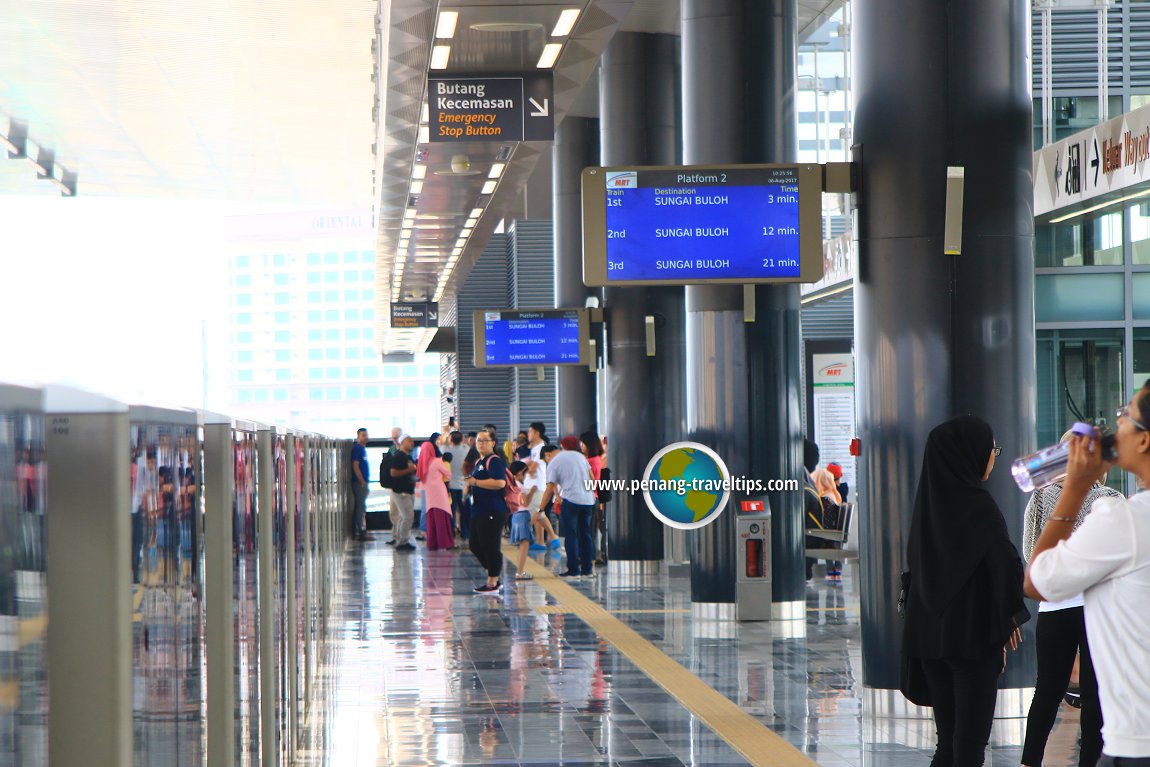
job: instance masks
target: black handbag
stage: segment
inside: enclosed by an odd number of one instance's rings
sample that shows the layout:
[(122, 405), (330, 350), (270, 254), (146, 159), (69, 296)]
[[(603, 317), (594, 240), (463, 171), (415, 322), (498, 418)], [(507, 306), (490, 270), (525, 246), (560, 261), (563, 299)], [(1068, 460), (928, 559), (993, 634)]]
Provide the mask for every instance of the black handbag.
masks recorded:
[[(899, 688), (905, 698), (916, 705), (929, 707), (933, 705), (930, 689), (926, 678), (921, 659), (902, 654), (900, 660), (900, 683)], [(897, 607), (898, 615), (905, 619), (908, 598), (911, 586), (911, 571), (904, 571), (900, 574)]]
[(900, 691), (908, 701), (920, 706), (933, 707), (933, 701), (922, 663), (922, 659), (908, 656), (904, 654), (901, 658), (900, 681)]

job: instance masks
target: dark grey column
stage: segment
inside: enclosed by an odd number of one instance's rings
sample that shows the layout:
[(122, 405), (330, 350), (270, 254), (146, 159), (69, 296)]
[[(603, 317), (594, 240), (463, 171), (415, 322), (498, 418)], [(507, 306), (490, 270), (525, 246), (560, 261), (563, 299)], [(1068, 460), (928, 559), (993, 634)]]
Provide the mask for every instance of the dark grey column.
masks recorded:
[[(757, 435), (751, 447), (751, 475), (765, 480), (803, 477), (802, 452), (801, 377), (802, 349), (799, 285), (758, 286), (756, 290), (756, 321), (748, 326), (748, 365), (750, 376), (750, 416)], [(748, 83), (750, 124), (763, 126), (748, 151), (755, 162), (797, 162), (796, 82), (795, 61), (796, 8), (794, 0), (748, 4), (749, 28), (757, 43), (747, 44), (748, 70), (762, 73), (761, 77)], [(773, 618), (805, 620), (804, 512), (801, 492), (769, 492), (772, 514), (771, 545)]]
[[(798, 409), (800, 349), (797, 287), (760, 287), (756, 289), (757, 320), (744, 323), (742, 288), (689, 286), (686, 291), (689, 437), (709, 444), (726, 460), (730, 473), (767, 479), (800, 477), (801, 416)], [(683, 0), (684, 160), (686, 164), (793, 161), (795, 157), (794, 96), (794, 0)], [(801, 498), (792, 493), (772, 496), (772, 575), (776, 617), (794, 617), (794, 603), (802, 601)], [(696, 602), (733, 603), (735, 596), (734, 516), (727, 513), (714, 523), (694, 533), (692, 547), (692, 599)], [(753, 456), (749, 434), (756, 435)]]
[[(581, 172), (586, 167), (598, 164), (598, 125), (595, 119), (569, 116), (561, 122), (556, 131), (552, 155), (552, 183), (553, 193), (555, 306), (567, 308), (582, 308), (588, 296), (596, 292), (585, 286), (582, 279), (582, 237)], [(580, 433), (596, 425), (596, 400), (595, 375), (586, 368), (574, 366), (559, 366), (557, 376), (558, 436)]]
[[(1007, 457), (1029, 451), (1034, 440), (1034, 343), (1031, 257), (1033, 233), (1028, 52), (1029, 4), (1024, 0), (978, 0), (938, 3), (897, 0), (884, 3), (859, 3), (855, 9), (853, 50), (856, 88), (856, 159), (862, 162), (858, 225), (860, 275), (855, 298), (861, 456), (859, 477), (863, 668), (871, 709), (880, 714), (894, 699), (881, 691), (897, 688), (901, 625), (895, 610), (895, 579), (905, 563), (905, 543), (926, 436), (935, 425), (957, 413), (976, 413), (989, 420)], [(942, 254), (946, 166), (966, 167), (962, 256)], [(1010, 481), (1006, 467), (999, 466), (989, 484), (1017, 538), (1023, 498)], [(1026, 651), (1012, 657), (1001, 686), (1021, 687), (1033, 681), (1033, 659)]]
[(501, 434), (507, 434), (512, 420), (511, 411), (515, 404), (514, 371), (510, 368), (491, 368), (479, 369), (474, 366), (473, 311), (515, 306), (511, 282), (508, 278), (508, 234), (501, 233), (492, 235), (464, 284), (459, 289), (456, 306), (458, 377), (456, 395), (460, 428), (465, 431), (474, 431), (488, 423), (493, 423)]
[[(552, 306), (554, 299), (554, 265), (553, 225), (551, 220), (530, 220), (518, 219), (510, 226), (507, 234), (508, 266), (514, 272), (513, 291), (516, 308), (533, 308)], [(515, 369), (513, 380), (517, 413), (512, 429), (526, 429), (532, 421), (543, 421), (549, 434), (559, 433), (556, 417), (556, 367), (545, 368), (541, 381), (536, 368), (525, 367)]]
[[(604, 428), (609, 440), (609, 464), (614, 479), (640, 479), (649, 460), (662, 447), (682, 438), (685, 419), (685, 368), (683, 287), (609, 288), (604, 290), (608, 345)], [(602, 165), (672, 165), (677, 163), (680, 131), (679, 37), (660, 34), (616, 33), (600, 61), (600, 144)], [(663, 554), (663, 525), (647, 508), (641, 496), (618, 492), (607, 508), (610, 573), (624, 575), (657, 569)], [(653, 316), (656, 323), (656, 356), (647, 356), (646, 317)]]
[[(802, 455), (803, 426), (802, 422), (800, 368), (802, 361), (802, 345), (800, 319), (800, 290), (797, 286), (759, 286), (756, 290), (756, 322), (748, 324), (748, 370), (750, 378), (750, 418), (756, 436), (751, 445), (751, 476), (764, 479), (787, 478), (799, 479), (803, 476)], [(803, 501), (801, 492), (768, 492), (772, 514), (771, 535), (772, 619), (805, 621), (805, 562)]]

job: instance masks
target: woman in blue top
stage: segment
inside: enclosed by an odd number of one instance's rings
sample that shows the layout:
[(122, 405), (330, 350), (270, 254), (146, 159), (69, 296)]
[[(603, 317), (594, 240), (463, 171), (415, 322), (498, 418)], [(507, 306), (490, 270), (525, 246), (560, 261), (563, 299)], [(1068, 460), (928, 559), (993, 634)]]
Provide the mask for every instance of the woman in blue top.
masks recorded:
[(502, 545), (502, 531), (507, 522), (508, 510), (502, 494), (506, 481), (506, 463), (494, 452), (495, 444), (494, 435), (486, 429), (478, 433), (476, 443), (480, 456), (471, 475), (466, 480), (473, 498), (470, 526), (470, 549), (487, 572), (486, 582), (473, 590), (478, 594), (498, 594), (502, 586), (500, 577), (503, 566)]

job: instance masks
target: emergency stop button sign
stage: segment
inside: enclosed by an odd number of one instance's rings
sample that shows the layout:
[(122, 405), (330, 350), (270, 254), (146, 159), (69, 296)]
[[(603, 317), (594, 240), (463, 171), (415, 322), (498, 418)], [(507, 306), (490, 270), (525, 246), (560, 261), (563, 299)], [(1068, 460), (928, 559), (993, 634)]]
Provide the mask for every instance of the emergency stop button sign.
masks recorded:
[(431, 141), (443, 143), (475, 141), (548, 141), (553, 139), (554, 132), (552, 112), (553, 82), (550, 75), (523, 75), (525, 76), (428, 78), (429, 129)]

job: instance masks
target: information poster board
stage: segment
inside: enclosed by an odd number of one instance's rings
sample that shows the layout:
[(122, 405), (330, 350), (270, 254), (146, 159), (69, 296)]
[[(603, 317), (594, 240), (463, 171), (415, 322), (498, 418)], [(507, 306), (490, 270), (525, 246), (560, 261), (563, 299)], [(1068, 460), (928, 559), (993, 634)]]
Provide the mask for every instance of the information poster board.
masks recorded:
[(529, 309), (513, 310), (496, 310), (476, 311), (473, 315), (474, 343), (474, 367), (479, 368), (501, 366), (581, 365), (589, 363), (589, 327), (588, 314), (585, 309)]
[(739, 166), (705, 166), (606, 168), (587, 168), (583, 173), (584, 283), (594, 286), (666, 284), (815, 282), (823, 276), (823, 256), (821, 222), (822, 170), (819, 165), (747, 165)]
[(816, 354), (812, 354), (813, 364), (813, 394), (814, 440), (820, 450), (820, 468), (825, 468), (828, 463), (838, 463), (843, 469), (843, 478), (853, 492), (856, 488), (855, 458), (850, 455), (850, 444), (856, 433), (855, 410), (855, 395), (853, 357), (850, 353), (830, 354)]

